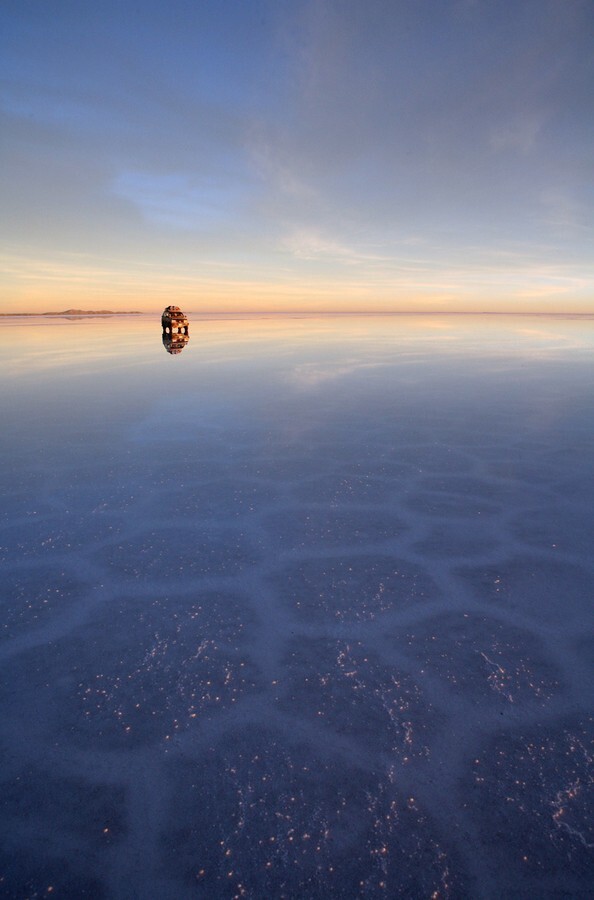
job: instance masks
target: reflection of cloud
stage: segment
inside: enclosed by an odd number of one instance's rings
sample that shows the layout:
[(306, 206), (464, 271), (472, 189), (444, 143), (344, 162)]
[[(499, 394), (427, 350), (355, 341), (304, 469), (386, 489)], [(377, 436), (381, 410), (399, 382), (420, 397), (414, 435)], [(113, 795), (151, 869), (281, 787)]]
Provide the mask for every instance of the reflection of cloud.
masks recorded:
[(561, 340), (569, 340), (573, 343), (572, 339), (566, 336), (560, 335), (558, 331), (548, 331), (536, 328), (518, 327), (515, 331), (519, 334), (535, 337), (548, 341), (558, 342)]
[(290, 380), (303, 389), (312, 389), (325, 382), (331, 381), (342, 378), (362, 369), (379, 368), (385, 366), (384, 362), (370, 363), (364, 363), (358, 360), (354, 360), (350, 363), (344, 364), (329, 363), (324, 365), (317, 363), (309, 363), (298, 366), (291, 373)]

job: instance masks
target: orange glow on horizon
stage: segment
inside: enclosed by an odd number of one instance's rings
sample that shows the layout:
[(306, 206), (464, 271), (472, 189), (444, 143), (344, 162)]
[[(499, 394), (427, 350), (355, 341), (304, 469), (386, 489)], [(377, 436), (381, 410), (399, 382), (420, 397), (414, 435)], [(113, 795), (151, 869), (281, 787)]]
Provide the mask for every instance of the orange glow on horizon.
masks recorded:
[(1, 259), (4, 274), (0, 282), (0, 314), (60, 312), (69, 309), (156, 312), (173, 303), (192, 313), (413, 313), (418, 312), (593, 313), (594, 303), (588, 272), (571, 272), (530, 264), (500, 270), (472, 265), (443, 268), (419, 260), (417, 273), (398, 271), (384, 273), (342, 265), (311, 278), (303, 271), (258, 270), (254, 263), (243, 276), (221, 266), (210, 274), (191, 272), (184, 266), (92, 260), (64, 254), (62, 259), (36, 259), (8, 253)]

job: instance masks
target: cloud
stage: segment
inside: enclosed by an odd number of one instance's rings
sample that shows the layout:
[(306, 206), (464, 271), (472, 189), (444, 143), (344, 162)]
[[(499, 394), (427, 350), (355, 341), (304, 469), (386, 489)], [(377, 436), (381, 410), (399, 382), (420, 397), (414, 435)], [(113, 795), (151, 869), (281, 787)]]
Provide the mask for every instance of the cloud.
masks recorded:
[(319, 303), (406, 304), (413, 295), (455, 305), (460, 296), (506, 297), (541, 288), (547, 267), (559, 265), (556, 283), (582, 294), (591, 253), (592, 207), (590, 133), (594, 63), (590, 38), (594, 6), (581, 0), (527, 0), (521, 3), (452, 2), (427, 4), (390, 0), (296, 0), (247, 4), (149, 3), (141, 16), (128, 4), (20, 4), (14, 0), (5, 19), (3, 63), (7, 73), (7, 120), (3, 135), (3, 235), (35, 260), (66, 250), (90, 254), (89, 259), (114, 256), (137, 274), (133, 260), (143, 258), (171, 277), (218, 279), (227, 302), (229, 273), (241, 270), (251, 285), (277, 285), (294, 306)]
[(297, 258), (305, 260), (328, 259), (353, 264), (367, 258), (355, 250), (312, 229), (297, 229), (285, 237), (281, 242), (281, 246)]
[(546, 120), (545, 114), (533, 113), (522, 117), (513, 119), (492, 129), (489, 139), (490, 146), (497, 152), (501, 151), (514, 150), (526, 155), (534, 149), (537, 140)]
[(292, 199), (303, 199), (310, 202), (316, 198), (316, 192), (299, 171), (290, 152), (283, 148), (280, 137), (271, 133), (267, 135), (267, 130), (262, 123), (251, 122), (247, 129), (244, 146), (249, 162), (258, 179), (262, 182), (265, 188), (270, 191)]
[(574, 234), (578, 231), (586, 231), (594, 239), (594, 218), (591, 211), (581, 197), (579, 200), (573, 189), (561, 186), (550, 185), (542, 191), (539, 198), (542, 210), (542, 221), (546, 224), (551, 226), (559, 233), (570, 235)]

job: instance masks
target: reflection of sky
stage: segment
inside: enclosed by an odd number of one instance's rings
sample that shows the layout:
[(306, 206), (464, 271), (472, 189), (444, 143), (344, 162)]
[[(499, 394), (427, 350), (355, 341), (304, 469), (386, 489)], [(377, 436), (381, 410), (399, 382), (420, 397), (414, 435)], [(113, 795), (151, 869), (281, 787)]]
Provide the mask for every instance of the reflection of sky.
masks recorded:
[(489, 4), (466, 2), (426, 5), (378, 0), (370, 6), (336, 0), (210, 4), (145, 2), (140, 9), (108, 0), (100, 5), (9, 1), (2, 6), (3, 136), (4, 279), (0, 310), (106, 307), (156, 309), (171, 301), (204, 309), (588, 309), (591, 305), (592, 193), (591, 189), (592, 5), (579, 0)]
[(443, 361), (449, 364), (476, 358), (484, 365), (523, 365), (533, 361), (580, 359), (589, 364), (594, 355), (594, 321), (591, 317), (435, 315), (357, 316), (190, 316), (191, 341), (181, 358), (172, 361), (163, 350), (159, 316), (143, 316), (76, 319), (36, 317), (0, 320), (0, 355), (5, 381), (18, 391), (23, 384), (41, 391), (45, 375), (75, 383), (81, 378), (92, 378), (100, 371), (105, 378), (126, 381), (131, 372), (142, 371), (158, 392), (161, 379), (179, 380), (184, 389), (188, 379), (199, 378), (201, 372), (232, 371), (237, 365), (258, 376), (272, 368), (288, 383), (302, 387), (339, 380), (361, 370), (397, 370), (414, 364), (429, 374)]
[(17, 460), (21, 453), (39, 453), (39, 464), (49, 464), (52, 453), (74, 458), (78, 452), (93, 453), (93, 447), (113, 444), (116, 454), (143, 454), (160, 443), (185, 446), (191, 455), (212, 435), (232, 452), (251, 434), (263, 434), (269, 450), (282, 460), (284, 443), (304, 440), (321, 429), (344, 428), (364, 442), (366, 433), (388, 422), (413, 430), (426, 422), (481, 418), (522, 423), (523, 430), (556, 428), (589, 410), (594, 356), (593, 319), (459, 316), (190, 318), (190, 342), (180, 356), (170, 356), (162, 346), (159, 316), (75, 321), (38, 318), (0, 321), (0, 355), (6, 388), (0, 408), (4, 424), (4, 451)]

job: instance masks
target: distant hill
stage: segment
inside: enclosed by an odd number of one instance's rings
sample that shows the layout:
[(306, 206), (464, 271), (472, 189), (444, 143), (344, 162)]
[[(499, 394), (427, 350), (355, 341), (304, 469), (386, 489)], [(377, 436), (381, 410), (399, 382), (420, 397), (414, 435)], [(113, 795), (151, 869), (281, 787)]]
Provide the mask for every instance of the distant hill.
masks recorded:
[(122, 311), (100, 310), (91, 310), (69, 309), (62, 311), (55, 311), (40, 313), (0, 313), (2, 317), (24, 316), (28, 317), (33, 316), (106, 316), (129, 315), (141, 315), (141, 311)]
[(70, 309), (60, 312), (48, 312), (41, 314), (47, 316), (74, 316), (97, 315), (133, 315), (142, 314), (138, 311), (132, 311), (116, 312), (108, 310), (90, 310)]

